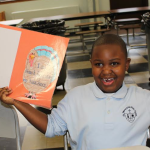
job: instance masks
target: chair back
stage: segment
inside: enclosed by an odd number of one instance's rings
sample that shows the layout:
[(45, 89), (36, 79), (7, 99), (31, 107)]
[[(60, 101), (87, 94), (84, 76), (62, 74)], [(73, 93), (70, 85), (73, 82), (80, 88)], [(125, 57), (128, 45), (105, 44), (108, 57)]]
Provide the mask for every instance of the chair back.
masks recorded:
[(20, 135), (20, 133), (19, 122), (17, 113), (13, 106), (4, 104), (5, 103), (0, 102), (0, 137), (9, 138), (13, 138), (13, 139), (15, 138), (16, 139), (17, 149), (17, 150), (21, 150)]

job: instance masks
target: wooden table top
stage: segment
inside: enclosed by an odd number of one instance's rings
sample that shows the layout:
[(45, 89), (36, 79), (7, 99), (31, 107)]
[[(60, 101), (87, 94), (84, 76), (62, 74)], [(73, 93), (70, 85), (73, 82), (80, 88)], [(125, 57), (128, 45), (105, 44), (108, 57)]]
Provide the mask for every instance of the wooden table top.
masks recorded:
[(31, 22), (43, 20), (58, 20), (56, 19), (60, 20), (58, 19), (62, 20), (61, 19), (66, 21), (73, 20), (86, 19), (100, 17), (106, 17), (112, 15), (126, 13), (137, 12), (144, 11), (142, 12), (149, 11), (150, 11), (150, 6), (146, 7), (136, 7), (130, 8), (116, 9), (108, 11), (101, 11), (93, 12), (81, 13), (73, 14), (61, 15), (53, 16), (45, 17), (33, 18), (27, 21), (27, 22)]
[(150, 6), (146, 7), (138, 7), (128, 8), (118, 9), (110, 10), (109, 12), (112, 14), (125, 13), (137, 12), (142, 11), (150, 11)]
[(28, 21), (29, 22), (31, 22), (43, 20), (54, 20), (61, 19), (66, 21), (71, 20), (85, 19), (97, 17), (109, 15), (111, 13), (108, 11), (99, 11), (97, 12), (93, 12), (81, 13), (73, 14), (63, 15), (51, 16), (47, 17), (33, 18)]

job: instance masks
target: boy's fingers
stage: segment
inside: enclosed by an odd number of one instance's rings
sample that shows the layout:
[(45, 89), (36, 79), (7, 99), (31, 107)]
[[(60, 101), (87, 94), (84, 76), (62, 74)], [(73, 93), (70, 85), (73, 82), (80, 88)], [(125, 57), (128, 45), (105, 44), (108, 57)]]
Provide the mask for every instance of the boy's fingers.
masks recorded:
[(6, 88), (7, 87), (2, 87), (4, 88), (0, 88), (0, 92)]
[(3, 91), (1, 97), (1, 99), (5, 99), (9, 93), (7, 91)]
[(2, 90), (1, 88), (0, 95), (0, 99), (2, 95), (2, 94), (7, 90), (3, 88)]
[(7, 87), (2, 87), (4, 88), (0, 88), (0, 93), (4, 91), (9, 91), (7, 92), (13, 91), (11, 89)]
[(11, 91), (6, 90), (8, 89), (3, 89), (0, 93), (0, 98), (2, 99), (4, 95), (5, 97), (11, 93)]
[(7, 96), (9, 95), (13, 92), (12, 91), (10, 88), (6, 87), (2, 88), (0, 88), (0, 100), (5, 103), (8, 104), (13, 105), (14, 101), (15, 100)]
[(11, 98), (7, 96), (7, 95), (11, 94), (7, 91), (3, 91), (3, 93), (0, 98), (1, 101), (7, 104), (13, 105), (14, 103), (14, 99)]

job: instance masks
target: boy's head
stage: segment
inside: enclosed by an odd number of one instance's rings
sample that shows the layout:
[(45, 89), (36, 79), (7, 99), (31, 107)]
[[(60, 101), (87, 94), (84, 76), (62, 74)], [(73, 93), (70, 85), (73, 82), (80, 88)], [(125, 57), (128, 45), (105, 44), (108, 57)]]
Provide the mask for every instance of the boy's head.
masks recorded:
[(106, 93), (113, 93), (120, 89), (120, 88), (122, 85), (125, 75), (125, 71), (127, 71), (129, 67), (130, 61), (129, 57), (128, 59), (127, 56), (127, 51), (125, 42), (118, 36), (113, 34), (105, 34), (97, 39), (93, 45), (91, 55), (91, 57), (92, 73), (96, 83), (101, 90)]
[(109, 45), (113, 44), (114, 46), (114, 44), (120, 46), (121, 50), (123, 50), (125, 54), (126, 58), (127, 56), (127, 50), (125, 42), (122, 40), (122, 38), (117, 35), (113, 34), (106, 34), (104, 35), (99, 37), (94, 43), (92, 47), (91, 54), (91, 58), (92, 56), (93, 50), (95, 46), (102, 45)]

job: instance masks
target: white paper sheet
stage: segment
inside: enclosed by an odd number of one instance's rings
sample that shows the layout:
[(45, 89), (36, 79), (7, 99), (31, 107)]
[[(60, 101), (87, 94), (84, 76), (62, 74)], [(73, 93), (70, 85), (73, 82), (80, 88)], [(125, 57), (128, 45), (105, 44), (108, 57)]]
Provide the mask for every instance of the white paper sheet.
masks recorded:
[(9, 84), (13, 67), (17, 51), (20, 39), (21, 33), (21, 31), (17, 31), (0, 27), (0, 87), (9, 86)]

